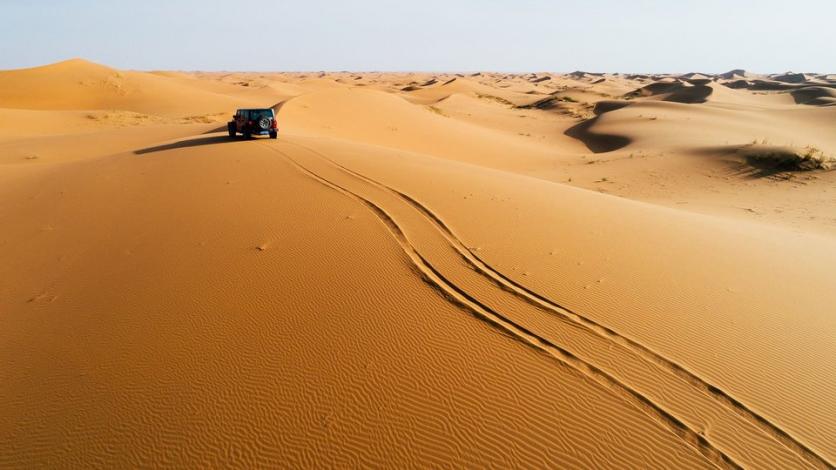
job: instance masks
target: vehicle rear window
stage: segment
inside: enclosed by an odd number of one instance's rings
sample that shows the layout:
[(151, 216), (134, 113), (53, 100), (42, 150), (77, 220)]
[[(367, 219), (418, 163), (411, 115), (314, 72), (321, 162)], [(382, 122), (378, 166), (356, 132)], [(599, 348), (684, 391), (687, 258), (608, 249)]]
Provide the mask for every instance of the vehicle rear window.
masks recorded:
[(274, 118), (273, 112), (270, 108), (265, 110), (249, 110), (249, 119), (254, 120), (258, 120), (264, 117)]

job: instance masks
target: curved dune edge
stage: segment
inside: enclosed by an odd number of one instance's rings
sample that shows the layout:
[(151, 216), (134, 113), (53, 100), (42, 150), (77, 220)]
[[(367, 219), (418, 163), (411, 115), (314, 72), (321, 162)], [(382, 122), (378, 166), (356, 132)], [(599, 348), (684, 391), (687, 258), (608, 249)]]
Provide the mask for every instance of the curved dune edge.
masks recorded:
[(606, 113), (616, 111), (630, 105), (630, 101), (601, 101), (596, 104), (594, 109), (595, 117), (579, 123), (566, 130), (564, 134), (570, 137), (580, 140), (594, 153), (602, 153), (616, 151), (629, 145), (632, 141), (629, 137), (621, 135), (600, 133), (595, 131), (594, 128), (600, 116)]

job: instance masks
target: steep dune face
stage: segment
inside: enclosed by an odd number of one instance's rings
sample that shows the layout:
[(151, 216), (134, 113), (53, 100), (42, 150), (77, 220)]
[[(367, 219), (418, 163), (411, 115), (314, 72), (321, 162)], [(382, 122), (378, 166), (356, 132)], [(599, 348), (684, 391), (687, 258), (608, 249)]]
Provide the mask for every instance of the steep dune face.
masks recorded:
[(797, 89), (792, 91), (791, 94), (797, 103), (803, 104), (825, 106), (831, 106), (836, 104), (836, 88), (821, 87), (815, 86), (810, 86)]
[(776, 81), (788, 83), (802, 83), (807, 81), (811, 78), (806, 75), (807, 74), (799, 73), (788, 72), (780, 75), (774, 75), (770, 76), (771, 79)]
[(661, 81), (652, 83), (625, 95), (629, 99), (658, 100), (669, 102), (688, 104), (698, 104), (710, 102), (744, 106), (762, 106), (771, 102), (775, 102), (779, 104), (790, 104), (790, 102), (779, 97), (757, 97), (748, 92), (739, 91), (723, 85), (709, 79), (693, 79), (689, 80), (671, 82)]
[(752, 75), (744, 69), (735, 69), (721, 74), (720, 73), (718, 77), (725, 80), (735, 80), (746, 79)]
[[(755, 168), (774, 149), (824, 159), (836, 153), (836, 107), (803, 105), (786, 90), (764, 91), (724, 86), (749, 75), (671, 77), (600, 74), (318, 74), (122, 72), (78, 60), (0, 75), (0, 188), (0, 436), (0, 466), (389, 466), (832, 468), (836, 458), (833, 356), (836, 248), (834, 173), (823, 168)], [(227, 113), (249, 103), (278, 109), (279, 140), (230, 140), (212, 119), (189, 119), (202, 113)], [(63, 118), (46, 136), (30, 128), (49, 114)]]
[(702, 103), (706, 102), (709, 96), (714, 92), (714, 88), (708, 84), (708, 80), (695, 80), (688, 82), (682, 82), (678, 81), (669, 83), (659, 82), (648, 85), (638, 90), (633, 96), (649, 97), (666, 101), (681, 103)]
[[(735, 101), (715, 101), (708, 105), (696, 105), (659, 101), (637, 101), (629, 106), (611, 110), (607, 109), (588, 126), (591, 134), (621, 136), (625, 138), (624, 143), (635, 142), (631, 150), (646, 149), (670, 150), (675, 148), (684, 149), (697, 149), (727, 145), (743, 145), (763, 141), (773, 144), (801, 147), (814, 146), (830, 153), (836, 153), (836, 135), (826, 131), (833, 125), (836, 114), (829, 109), (773, 108), (762, 106), (730, 107)], [(625, 146), (606, 149), (610, 152)]]

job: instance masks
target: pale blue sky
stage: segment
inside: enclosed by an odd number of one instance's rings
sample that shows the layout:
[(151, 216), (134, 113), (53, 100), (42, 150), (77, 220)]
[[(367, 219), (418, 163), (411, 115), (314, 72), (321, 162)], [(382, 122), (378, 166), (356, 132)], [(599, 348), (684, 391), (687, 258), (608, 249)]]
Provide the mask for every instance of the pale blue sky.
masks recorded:
[(34, 66), (78, 56), (120, 68), (199, 70), (386, 70), (469, 71), (473, 70), (569, 72), (573, 70), (637, 72), (721, 72), (737, 67), (759, 72), (808, 71), (836, 72), (836, 0), (641, 0), (629, 1), (607, 0), (416, 0), (408, 1), (360, 0), (346, 1), (324, 0), (0, 0), (0, 69)]

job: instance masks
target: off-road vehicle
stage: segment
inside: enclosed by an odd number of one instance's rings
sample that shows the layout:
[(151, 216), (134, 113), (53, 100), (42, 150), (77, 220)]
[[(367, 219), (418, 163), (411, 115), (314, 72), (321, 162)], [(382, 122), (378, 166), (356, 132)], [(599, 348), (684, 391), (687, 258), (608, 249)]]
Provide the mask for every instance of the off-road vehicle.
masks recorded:
[(249, 138), (255, 135), (268, 135), (272, 139), (276, 139), (278, 131), (277, 122), (274, 110), (269, 108), (263, 109), (239, 109), (228, 124), (229, 137), (235, 137), (237, 133), (243, 134), (244, 138)]

